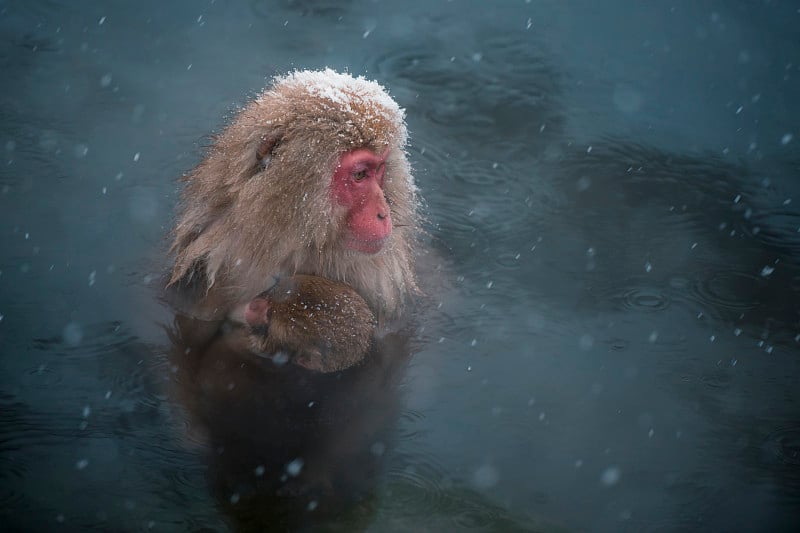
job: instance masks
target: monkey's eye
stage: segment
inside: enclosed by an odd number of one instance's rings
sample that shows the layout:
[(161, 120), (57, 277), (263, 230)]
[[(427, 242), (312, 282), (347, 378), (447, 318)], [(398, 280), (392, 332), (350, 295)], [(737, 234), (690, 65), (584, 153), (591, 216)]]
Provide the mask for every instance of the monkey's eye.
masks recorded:
[(367, 177), (367, 170), (363, 169), (356, 171), (352, 173), (352, 176), (355, 181), (361, 181)]

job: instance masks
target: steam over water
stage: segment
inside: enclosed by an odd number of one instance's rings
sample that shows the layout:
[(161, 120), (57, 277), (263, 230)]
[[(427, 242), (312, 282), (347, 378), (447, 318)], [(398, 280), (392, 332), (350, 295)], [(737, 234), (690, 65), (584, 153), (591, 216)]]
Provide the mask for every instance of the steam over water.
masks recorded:
[[(158, 299), (180, 176), (198, 161), (209, 137), (274, 75), (298, 68), (336, 68), (377, 80), (406, 110), (414, 175), (426, 203), (427, 237), (440, 272), (428, 282), (431, 303), (411, 344), (414, 355), (402, 381), (390, 432), (363, 444), (380, 468), (373, 486), (332, 522), (344, 531), (795, 531), (800, 492), (800, 3), (787, 1), (633, 2), (261, 1), (116, 2), (0, 1), (0, 522), (7, 531), (213, 531), (276, 527), (269, 510), (243, 515), (249, 492), (220, 480), (236, 467), (196, 429), (172, 387), (181, 371), (169, 357), (171, 310)], [(238, 412), (237, 462), (263, 420)], [(307, 456), (285, 465), (288, 479), (313, 465)], [(268, 465), (247, 464), (254, 478), (270, 474)], [(310, 504), (299, 513), (311, 517), (323, 508)], [(373, 466), (355, 461), (353, 472)]]

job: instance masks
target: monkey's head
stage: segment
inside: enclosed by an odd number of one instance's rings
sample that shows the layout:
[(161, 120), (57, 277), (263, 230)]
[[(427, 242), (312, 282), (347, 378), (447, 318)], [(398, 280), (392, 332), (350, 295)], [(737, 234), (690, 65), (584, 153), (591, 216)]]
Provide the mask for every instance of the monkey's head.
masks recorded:
[(412, 247), (418, 225), (416, 190), (404, 150), (407, 140), (404, 113), (378, 83), (330, 71), (299, 71), (273, 80), (273, 84), (237, 114), (211, 147), (207, 157), (186, 177), (182, 215), (176, 227), (173, 247), (176, 257), (171, 283), (202, 269), (210, 286), (219, 277), (245, 290), (273, 275), (301, 273), (312, 274), (350, 283), (370, 302), (379, 301), (381, 308), (392, 307), (402, 293), (415, 290)]
[(282, 179), (288, 195), (318, 191), (319, 197), (315, 198), (319, 209), (327, 213), (328, 224), (319, 224), (319, 218), (307, 225), (317, 247), (340, 245), (357, 252), (371, 254), (381, 251), (392, 233), (392, 213), (387, 200), (395, 196), (396, 184), (390, 182), (407, 176), (406, 168), (396, 168), (407, 138), (403, 112), (377, 83), (327, 70), (320, 72), (297, 72), (276, 80), (272, 88), (263, 93), (256, 101), (256, 114), (265, 127), (254, 155), (266, 173), (275, 175)]

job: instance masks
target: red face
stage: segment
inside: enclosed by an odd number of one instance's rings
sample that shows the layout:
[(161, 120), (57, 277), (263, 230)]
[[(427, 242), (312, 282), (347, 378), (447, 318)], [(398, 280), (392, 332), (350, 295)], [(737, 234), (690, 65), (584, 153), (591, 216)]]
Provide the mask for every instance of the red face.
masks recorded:
[(367, 149), (357, 149), (343, 154), (332, 178), (331, 193), (333, 200), (347, 208), (345, 245), (350, 249), (365, 253), (372, 254), (379, 252), (392, 232), (391, 214), (383, 192), (385, 161), (388, 156), (389, 150), (379, 155)]

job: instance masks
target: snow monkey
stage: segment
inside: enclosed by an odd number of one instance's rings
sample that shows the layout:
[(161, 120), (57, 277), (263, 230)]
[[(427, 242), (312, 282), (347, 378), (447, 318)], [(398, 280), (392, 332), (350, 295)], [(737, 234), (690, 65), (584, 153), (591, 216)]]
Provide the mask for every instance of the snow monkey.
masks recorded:
[(207, 442), (209, 481), (224, 508), (242, 528), (315, 529), (308, 520), (320, 520), (358, 502), (371, 502), (385, 450), (392, 448), (395, 422), (400, 412), (399, 387), (411, 351), (407, 322), (419, 291), (414, 264), (420, 229), (419, 202), (405, 151), (407, 136), (403, 112), (378, 83), (326, 70), (296, 72), (274, 79), (272, 85), (242, 109), (216, 137), (203, 160), (187, 174), (171, 247), (175, 259), (168, 284), (176, 310), (169, 361), (175, 373), (170, 389), (188, 413), (187, 427)]
[(272, 85), (244, 107), (215, 139), (204, 159), (184, 177), (185, 185), (171, 249), (175, 259), (169, 286), (195, 287), (191, 315), (204, 320), (226, 320), (232, 311), (256, 298), (278, 278), (299, 274), (317, 276), (348, 285), (365, 300), (383, 329), (399, 321), (412, 296), (418, 292), (413, 256), (419, 229), (418, 197), (404, 149), (407, 137), (403, 111), (378, 83), (327, 69), (323, 71), (299, 71), (274, 79)]

